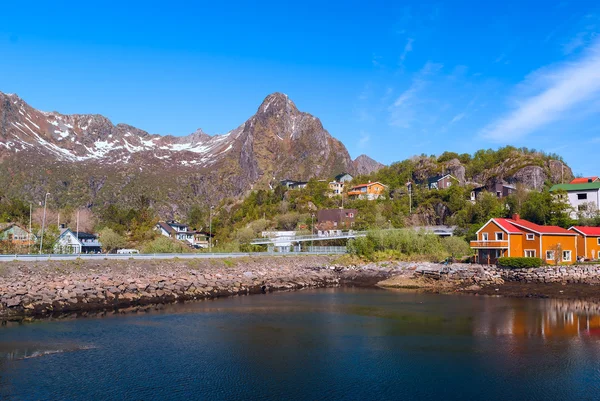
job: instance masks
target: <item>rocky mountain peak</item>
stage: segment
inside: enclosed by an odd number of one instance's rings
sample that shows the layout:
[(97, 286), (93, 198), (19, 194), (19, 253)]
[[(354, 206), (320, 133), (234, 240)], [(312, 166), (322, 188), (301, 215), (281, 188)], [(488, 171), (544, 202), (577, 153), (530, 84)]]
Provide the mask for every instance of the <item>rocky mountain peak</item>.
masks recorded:
[(353, 162), (353, 166), (356, 174), (361, 175), (367, 175), (377, 171), (385, 166), (366, 155), (362, 154), (356, 158)]
[(259, 107), (256, 114), (259, 115), (263, 114), (268, 115), (280, 115), (283, 113), (287, 114), (298, 113), (298, 110), (295, 104), (291, 101), (287, 95), (279, 92), (275, 92), (267, 96)]

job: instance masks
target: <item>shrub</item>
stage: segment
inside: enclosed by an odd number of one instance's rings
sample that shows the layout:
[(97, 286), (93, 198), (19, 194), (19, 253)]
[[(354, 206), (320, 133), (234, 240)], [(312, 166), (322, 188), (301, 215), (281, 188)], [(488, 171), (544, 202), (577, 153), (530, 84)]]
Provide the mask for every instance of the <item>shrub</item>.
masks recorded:
[(537, 268), (542, 266), (542, 259), (538, 258), (522, 257), (502, 257), (498, 259), (498, 266), (506, 268)]
[(469, 255), (473, 255), (473, 251), (467, 242), (462, 238), (455, 236), (451, 236), (453, 237), (442, 238), (441, 241), (442, 244), (447, 253), (454, 258), (462, 258)]
[(168, 238), (164, 236), (160, 236), (151, 242), (146, 244), (143, 248), (143, 253), (183, 253), (190, 252), (190, 248), (187, 247), (182, 243), (178, 241)]

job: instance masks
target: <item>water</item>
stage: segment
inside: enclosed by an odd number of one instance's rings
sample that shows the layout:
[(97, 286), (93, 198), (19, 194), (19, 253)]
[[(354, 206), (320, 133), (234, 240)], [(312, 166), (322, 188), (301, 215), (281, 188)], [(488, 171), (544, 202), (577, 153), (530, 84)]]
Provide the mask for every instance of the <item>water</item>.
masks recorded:
[(233, 298), (170, 306), (158, 312), (6, 325), (0, 328), (0, 400), (165, 400), (214, 399), (403, 400), (459, 400), (478, 399), (503, 400), (600, 400), (600, 309), (584, 302), (420, 294), (375, 290), (330, 289)]

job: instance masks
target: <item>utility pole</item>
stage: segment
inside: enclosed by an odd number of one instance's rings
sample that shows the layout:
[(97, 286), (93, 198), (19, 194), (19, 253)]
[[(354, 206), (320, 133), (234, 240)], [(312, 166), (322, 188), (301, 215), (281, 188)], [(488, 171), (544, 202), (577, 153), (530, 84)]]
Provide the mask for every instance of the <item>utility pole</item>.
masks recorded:
[(31, 254), (31, 250), (32, 234), (32, 204), (30, 201), (30, 213), (29, 226), (28, 245), (28, 254)]
[(212, 252), (212, 211), (214, 208), (214, 206), (210, 206), (209, 213), (209, 252)]
[(45, 226), (46, 210), (47, 202), (47, 198), (50, 194), (51, 193), (47, 193), (45, 194), (44, 203), (44, 209), (43, 214), (42, 229), (41, 233), (40, 246), (39, 253), (42, 254), (43, 240), (44, 230)]
[(409, 205), (409, 214), (412, 214), (412, 183), (409, 181), (407, 185), (408, 185)]
[[(79, 210), (77, 210), (76, 227), (76, 238), (78, 242), (79, 226)], [(79, 252), (77, 253), (81, 253), (81, 246), (79, 246)]]

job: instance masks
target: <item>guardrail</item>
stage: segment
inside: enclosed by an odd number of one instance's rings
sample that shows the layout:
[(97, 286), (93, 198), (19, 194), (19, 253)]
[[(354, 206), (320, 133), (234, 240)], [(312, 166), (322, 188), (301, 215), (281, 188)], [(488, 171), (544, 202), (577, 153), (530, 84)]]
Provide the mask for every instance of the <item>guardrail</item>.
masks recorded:
[(293, 242), (297, 242), (320, 241), (338, 239), (347, 239), (365, 236), (367, 235), (367, 231), (355, 231), (357, 232), (348, 233), (348, 232), (340, 234), (324, 235), (311, 235), (291, 236), (287, 236), (264, 238), (258, 238), (251, 241), (251, 244), (259, 245), (260, 244), (270, 244)]
[(0, 262), (21, 261), (39, 262), (46, 261), (85, 260), (132, 260), (173, 259), (206, 259), (231, 258), (257, 256), (290, 256), (313, 255), (326, 255), (339, 254), (342, 252), (331, 250), (295, 252), (273, 252), (219, 253), (190, 253), (168, 254), (40, 254), (20, 254), (0, 255)]

